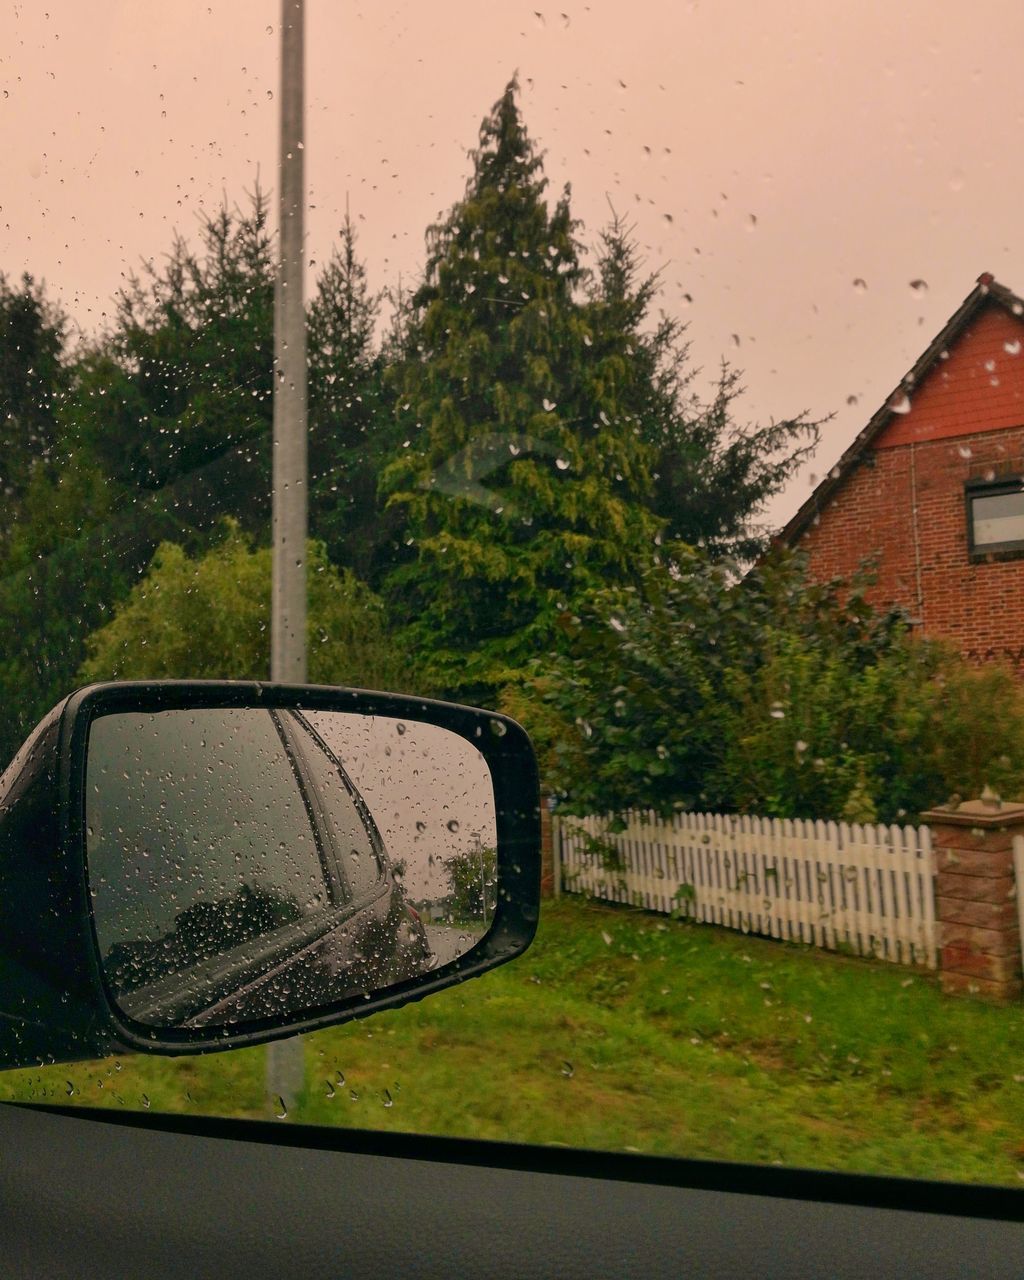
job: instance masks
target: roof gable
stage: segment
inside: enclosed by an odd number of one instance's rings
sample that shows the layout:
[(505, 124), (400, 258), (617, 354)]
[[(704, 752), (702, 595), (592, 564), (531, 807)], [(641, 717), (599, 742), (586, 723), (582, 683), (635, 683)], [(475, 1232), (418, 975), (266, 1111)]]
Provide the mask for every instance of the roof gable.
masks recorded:
[(1024, 423), (1024, 301), (984, 272), (968, 296), (832, 469), (774, 540), (793, 546), (856, 468), (869, 450), (895, 447), (914, 442), (967, 434), (976, 429), (979, 409), (984, 412), (985, 430)]

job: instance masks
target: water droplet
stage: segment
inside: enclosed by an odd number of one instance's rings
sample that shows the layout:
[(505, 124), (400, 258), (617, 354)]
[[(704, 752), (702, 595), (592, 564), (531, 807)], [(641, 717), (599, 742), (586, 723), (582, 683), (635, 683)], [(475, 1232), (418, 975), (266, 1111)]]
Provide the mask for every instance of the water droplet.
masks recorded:
[(855, 291), (859, 293), (864, 293), (867, 289), (866, 281), (862, 278), (858, 277), (853, 280), (852, 285)]
[(1016, 340), (1004, 342), (1003, 347), (1004, 351), (1010, 355), (1019, 355), (1022, 348), (1022, 344), (1020, 340)]
[(563, 1061), (561, 1067), (561, 1073), (564, 1078), (572, 1078), (574, 1075), (574, 1067), (572, 1063), (568, 1061)]
[(887, 406), (894, 413), (903, 415), (909, 413), (911, 408), (911, 402), (906, 393), (901, 391), (894, 394), (890, 399)]
[(394, 1103), (393, 1097), (388, 1089), (384, 1089), (382, 1095), (383, 1104), (385, 1108), (389, 1108), (393, 1107)]
[(555, 466), (562, 471), (568, 470), (571, 464), (568, 459), (557, 457)]
[(75, 1095), (76, 1091), (75, 1087), (72, 1081), (68, 1080), (66, 1082), (66, 1088), (65, 1093), (70, 1097)]
[(459, 822), (455, 819), (451, 819), (446, 824), (448, 831), (454, 834), (459, 831)]
[(144, 1109), (150, 1109), (152, 1104), (149, 1098), (146, 1094), (141, 1094), (141, 1103)]
[(283, 1119), (287, 1117), (288, 1112), (286, 1104), (282, 1096), (278, 1096), (277, 1101), (277, 1109), (275, 1113), (278, 1119)]
[(846, 401), (847, 405), (852, 406), (857, 405), (859, 401), (859, 397), (855, 394), (851, 394), (847, 396)]
[(328, 1080), (326, 1083), (326, 1096), (328, 1099), (332, 1099), (336, 1097), (336, 1091), (332, 1083)]
[(781, 720), (785, 718), (785, 710), (783, 706), (780, 702), (774, 702), (771, 706), (770, 711), (770, 715), (772, 718)]
[(547, 412), (552, 412), (557, 407), (556, 403), (545, 398), (542, 402), (544, 410)]
[(962, 445), (958, 447), (958, 452), (961, 457), (965, 459), (968, 459), (972, 457), (972, 449), (966, 445)]
[(398, 723), (396, 726), (396, 732), (400, 735), (404, 735), (406, 732), (406, 726), (402, 723)]
[(920, 278), (916, 278), (909, 282), (909, 287), (916, 292), (924, 292), (928, 290), (928, 286), (926, 281)]
[(489, 723), (491, 731), (496, 737), (504, 737), (507, 732), (506, 724), (496, 719), (491, 719)]

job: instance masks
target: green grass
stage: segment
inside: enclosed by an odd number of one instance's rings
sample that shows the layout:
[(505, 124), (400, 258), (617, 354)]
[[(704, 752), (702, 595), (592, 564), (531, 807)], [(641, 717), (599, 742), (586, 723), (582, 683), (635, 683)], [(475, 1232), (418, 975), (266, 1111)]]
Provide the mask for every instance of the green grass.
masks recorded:
[[(482, 978), (403, 1009), (307, 1037), (307, 1090), (287, 1118), (309, 1123), (419, 1132), (1016, 1185), (1024, 1178), (1024, 1007), (1002, 1008), (942, 996), (932, 975), (629, 911), (565, 900), (545, 907), (538, 941), (525, 957)], [(0, 1097), (267, 1118), (278, 1110), (264, 1101), (262, 1049), (184, 1059), (136, 1058), (6, 1074), (0, 1078)]]

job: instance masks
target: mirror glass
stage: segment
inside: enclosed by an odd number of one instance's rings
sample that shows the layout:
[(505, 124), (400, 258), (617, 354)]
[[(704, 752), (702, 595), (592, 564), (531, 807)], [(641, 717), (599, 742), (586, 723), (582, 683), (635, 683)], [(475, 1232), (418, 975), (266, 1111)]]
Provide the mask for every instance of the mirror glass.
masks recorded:
[(108, 986), (123, 1013), (148, 1027), (208, 1028), (301, 1014), (355, 994), (369, 995), (447, 964), (473, 947), (486, 934), (496, 901), (496, 823), (491, 773), (474, 743), (434, 724), (344, 712), (245, 707), (108, 714), (89, 727), (85, 811), (88, 876), (97, 943)]

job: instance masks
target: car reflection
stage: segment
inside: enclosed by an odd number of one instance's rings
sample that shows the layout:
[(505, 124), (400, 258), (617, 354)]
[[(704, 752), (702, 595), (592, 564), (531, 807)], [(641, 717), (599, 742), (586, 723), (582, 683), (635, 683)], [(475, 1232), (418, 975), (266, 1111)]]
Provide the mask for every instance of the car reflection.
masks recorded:
[[(260, 882), (268, 867), (283, 881), (298, 874), (275, 866), (292, 858), (295, 851), (282, 840), (273, 848), (253, 846), (252, 829), (212, 812), (200, 841), (193, 830), (191, 847), (216, 849), (221, 864), (242, 863), (242, 883), (218, 897), (186, 902), (171, 916), (184, 859), (182, 833), (168, 830), (165, 799), (156, 804), (161, 816), (137, 811), (160, 795), (172, 794), (179, 812), (199, 816), (210, 811), (209, 780), (197, 766), (193, 795), (179, 772), (162, 791), (118, 795), (120, 805), (102, 821), (94, 817), (97, 834), (90, 849), (90, 868), (116, 866), (125, 879), (140, 863), (108, 843), (131, 839), (146, 860), (152, 847), (164, 850), (164, 873), (145, 882), (144, 892), (153, 903), (146, 920), (172, 919), (172, 925), (155, 938), (151, 926), (133, 937), (119, 937), (104, 949), (104, 973), (113, 998), (125, 1014), (144, 1025), (164, 1028), (233, 1025), (311, 1010), (414, 978), (458, 955), (450, 944), (435, 954), (419, 914), (409, 902), (373, 817), (341, 762), (299, 712), (256, 710), (250, 715), (269, 718), (281, 760), (277, 763), (302, 803), (275, 807), (288, 810), (297, 845), (315, 843), (316, 857), (305, 848), (303, 893)], [(238, 763), (222, 745), (217, 764), (225, 774), (218, 800), (246, 805), (245, 788), (239, 787)], [(266, 720), (248, 734), (227, 739), (240, 758), (253, 741), (267, 742)], [(218, 843), (207, 838), (216, 829)]]

